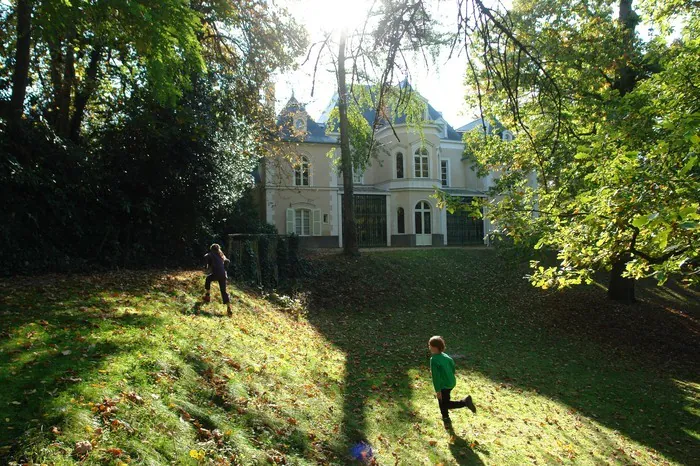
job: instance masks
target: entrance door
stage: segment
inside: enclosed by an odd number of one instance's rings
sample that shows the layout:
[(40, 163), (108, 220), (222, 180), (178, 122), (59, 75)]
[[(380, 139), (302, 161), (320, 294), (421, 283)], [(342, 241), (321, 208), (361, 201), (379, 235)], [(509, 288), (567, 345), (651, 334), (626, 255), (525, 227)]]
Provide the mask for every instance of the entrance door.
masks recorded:
[(415, 223), (416, 245), (419, 246), (428, 246), (432, 245), (431, 216), (431, 208), (429, 203), (425, 201), (421, 201), (416, 204), (415, 211)]

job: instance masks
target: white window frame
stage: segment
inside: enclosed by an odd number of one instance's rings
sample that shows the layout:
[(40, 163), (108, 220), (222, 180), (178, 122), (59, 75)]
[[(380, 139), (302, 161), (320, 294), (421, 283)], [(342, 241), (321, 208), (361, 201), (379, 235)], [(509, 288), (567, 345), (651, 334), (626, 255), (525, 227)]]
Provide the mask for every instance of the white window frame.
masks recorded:
[[(413, 165), (412, 163), (413, 171), (413, 177), (420, 179), (430, 179), (431, 174), (430, 171), (430, 151), (425, 147), (420, 147), (414, 151), (413, 158)], [(416, 176), (416, 158), (420, 158), (420, 176)], [(427, 168), (427, 176), (423, 176), (424, 170), (423, 172), (424, 165), (423, 160), (425, 157), (425, 168)]]
[[(450, 160), (448, 159), (441, 159), (440, 162), (440, 175), (441, 187), (450, 187), (451, 183), (451, 175), (450, 171), (451, 169), (450, 164)], [(443, 184), (443, 177), (442, 166), (444, 162), (446, 166), (446, 183)]]
[[(300, 159), (299, 163), (293, 166), (293, 186), (306, 187), (312, 186), (311, 169), (311, 165), (309, 159), (306, 155), (302, 155)], [(305, 169), (307, 177), (307, 184), (303, 183), (304, 179), (303, 177)], [(297, 181), (297, 174), (299, 174), (299, 184)]]
[[(311, 236), (313, 226), (312, 225), (312, 211), (309, 209), (299, 208), (301, 209), (294, 209), (294, 233), (298, 236)], [(304, 231), (304, 214), (306, 217), (308, 227), (307, 231)]]
[[(413, 214), (412, 218), (414, 234), (429, 235), (433, 235), (433, 221), (434, 209), (430, 202), (426, 200), (419, 200), (414, 204), (413, 209)], [(421, 233), (417, 233), (417, 230), (415, 221), (415, 217), (417, 212), (421, 212)], [(425, 213), (429, 213), (429, 220), (428, 224), (430, 229), (430, 233), (425, 233)], [(428, 208), (419, 210), (418, 206), (423, 203), (427, 203)]]
[(505, 130), (502, 134), (502, 140), (508, 142), (512, 142), (513, 140), (513, 135), (511, 131)]
[[(305, 207), (293, 208), (291, 207), (286, 210), (286, 234), (297, 234), (297, 236), (321, 236), (322, 234), (323, 215), (320, 209), (316, 209)], [(304, 225), (304, 220), (305, 212), (308, 219), (308, 230), (305, 232)], [(297, 230), (298, 225), (301, 220), (301, 228)], [(299, 213), (299, 219), (297, 216)]]
[(358, 177), (358, 172), (356, 172), (353, 168), (353, 184), (360, 184), (360, 185), (364, 184), (364, 171), (360, 171)]

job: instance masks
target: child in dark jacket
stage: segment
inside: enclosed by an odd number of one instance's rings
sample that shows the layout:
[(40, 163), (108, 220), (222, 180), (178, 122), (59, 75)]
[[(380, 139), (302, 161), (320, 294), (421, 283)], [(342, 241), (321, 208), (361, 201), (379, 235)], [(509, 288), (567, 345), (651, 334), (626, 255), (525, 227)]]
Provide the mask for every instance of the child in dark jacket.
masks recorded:
[(228, 316), (232, 316), (232, 312), (230, 298), (226, 290), (227, 282), (226, 266), (229, 262), (218, 244), (212, 244), (209, 251), (205, 256), (209, 272), (205, 281), (205, 291), (204, 302), (210, 302), (210, 292), (211, 282), (215, 280), (218, 281), (221, 293), (222, 301), (227, 307), (227, 312)]
[(470, 396), (458, 401), (451, 401), (451, 391), (456, 386), (455, 369), (455, 363), (448, 355), (444, 353), (445, 345), (444, 339), (440, 336), (432, 336), (429, 341), (429, 349), (432, 355), (430, 359), (430, 367), (433, 384), (443, 421), (447, 424), (451, 423), (448, 410), (466, 407), (470, 409), (473, 413), (476, 413), (476, 408)]

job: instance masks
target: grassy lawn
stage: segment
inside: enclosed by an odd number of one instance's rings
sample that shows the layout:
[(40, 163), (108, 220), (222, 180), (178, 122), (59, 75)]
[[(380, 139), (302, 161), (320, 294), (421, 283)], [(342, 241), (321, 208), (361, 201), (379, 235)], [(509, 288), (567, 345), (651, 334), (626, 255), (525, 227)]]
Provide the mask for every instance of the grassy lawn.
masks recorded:
[[(234, 288), (235, 316), (228, 319), (221, 304), (197, 305), (204, 277), (198, 272), (123, 272), (80, 277), (19, 278), (0, 282), (0, 462), (71, 464), (350, 464), (349, 447), (363, 441), (371, 446), (378, 465), (654, 464), (700, 464), (700, 333), (698, 296), (681, 290), (642, 289), (640, 304), (624, 307), (609, 303), (596, 285), (560, 293), (534, 290), (521, 278), (527, 270), (488, 251), (455, 249), (372, 252), (356, 260), (327, 255), (313, 260), (314, 276), (298, 286), (301, 303)], [(447, 432), (441, 423), (428, 372), (427, 338), (441, 333), (459, 368), (455, 397), (472, 394), (479, 410), (476, 416), (465, 410), (453, 412), (454, 432)]]

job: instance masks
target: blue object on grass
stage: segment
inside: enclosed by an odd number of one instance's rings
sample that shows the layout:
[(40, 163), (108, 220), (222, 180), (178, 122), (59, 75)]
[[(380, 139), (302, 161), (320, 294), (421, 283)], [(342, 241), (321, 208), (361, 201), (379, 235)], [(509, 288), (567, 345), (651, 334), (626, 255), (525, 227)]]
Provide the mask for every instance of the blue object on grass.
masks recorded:
[(372, 447), (368, 444), (364, 442), (360, 442), (352, 447), (350, 451), (352, 458), (359, 461), (366, 462), (373, 458), (373, 454)]

